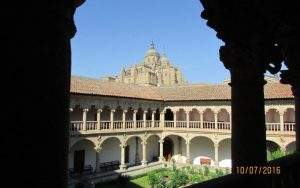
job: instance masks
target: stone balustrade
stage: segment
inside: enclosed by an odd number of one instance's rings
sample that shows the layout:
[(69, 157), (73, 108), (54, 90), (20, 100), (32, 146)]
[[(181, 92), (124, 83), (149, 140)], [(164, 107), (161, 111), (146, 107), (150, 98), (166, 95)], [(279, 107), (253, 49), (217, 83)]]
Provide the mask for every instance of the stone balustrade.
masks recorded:
[[(193, 131), (197, 131), (201, 130), (206, 131), (223, 131), (227, 133), (231, 130), (231, 122), (216, 122), (202, 121), (204, 122), (198, 121), (167, 121), (165, 120), (162, 122), (158, 120), (153, 121), (147, 119), (145, 124), (143, 120), (136, 120), (136, 130), (143, 130), (147, 129), (151, 130), (180, 129), (185, 129)], [(106, 132), (112, 130), (135, 130), (134, 121), (100, 121), (99, 125), (99, 130), (98, 130), (97, 125), (98, 121), (86, 121), (86, 128), (84, 128), (84, 121), (70, 121), (70, 132), (73, 133), (80, 132), (84, 132), (88, 133), (90, 131), (95, 132), (95, 131), (102, 131)], [(266, 123), (266, 132), (283, 132), (288, 133), (290, 132), (295, 133), (295, 123), (288, 123), (284, 123), (284, 130), (280, 130), (280, 123)], [(111, 128), (111, 123), (113, 125)], [(122, 125), (125, 123), (125, 126)], [(146, 127), (143, 126), (146, 125)]]

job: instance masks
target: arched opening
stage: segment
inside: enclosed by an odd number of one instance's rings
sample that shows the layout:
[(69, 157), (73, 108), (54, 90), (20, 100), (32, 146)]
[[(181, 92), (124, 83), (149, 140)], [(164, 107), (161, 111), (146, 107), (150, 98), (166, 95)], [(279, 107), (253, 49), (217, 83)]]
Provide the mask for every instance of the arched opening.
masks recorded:
[(101, 130), (104, 129), (109, 129), (110, 127), (111, 122), (110, 118), (111, 110), (108, 106), (104, 106), (101, 113), (100, 114), (101, 120), (100, 124), (100, 128)]
[(174, 127), (174, 114), (171, 109), (166, 109), (165, 115), (164, 118), (164, 123), (165, 125), (163, 126), (168, 127)]
[(200, 128), (201, 124), (200, 119), (200, 114), (198, 110), (194, 108), (195, 109), (192, 109), (189, 113), (189, 127), (192, 128)]
[(170, 161), (172, 156), (173, 156), (174, 152), (174, 143), (172, 139), (168, 137), (166, 137), (165, 139), (164, 137), (163, 148), (163, 155), (166, 161)]
[(70, 121), (83, 121), (83, 109), (78, 105), (76, 105), (73, 109), (73, 110), (70, 115)]
[(295, 152), (296, 150), (296, 141), (294, 141), (290, 143), (286, 146), (286, 152), (289, 154), (291, 154)]
[(199, 136), (192, 138), (190, 141), (190, 155), (192, 163), (198, 165), (214, 165), (214, 144), (212, 140), (210, 138), (201, 136)]
[(89, 111), (87, 113), (87, 117), (86, 130), (96, 130), (97, 126), (97, 110), (95, 106), (93, 104), (89, 109)]
[(83, 130), (83, 109), (78, 105), (76, 105), (72, 112), (70, 114), (70, 131), (78, 131)]
[(151, 122), (152, 118), (152, 114), (153, 110), (149, 108), (148, 109), (146, 115), (146, 127), (151, 127), (152, 123)]
[(142, 108), (139, 108), (136, 115), (136, 124), (137, 128), (143, 128), (143, 114), (144, 112)]
[(120, 141), (118, 138), (114, 137), (110, 137), (103, 141), (102, 145), (101, 143), (102, 150), (100, 151), (99, 162), (99, 171), (101, 172), (114, 170), (119, 169), (119, 167), (121, 156)]
[(122, 126), (123, 122), (122, 124), (123, 114), (123, 109), (119, 106), (118, 106), (115, 111), (113, 115), (114, 116), (113, 119), (114, 120), (113, 123), (113, 129), (122, 129)]
[(269, 131), (280, 131), (280, 117), (279, 112), (275, 109), (269, 109), (267, 112), (265, 117), (266, 121), (266, 130)]
[(94, 143), (89, 140), (85, 139), (77, 141), (77, 142), (71, 147), (68, 158), (69, 168), (71, 173), (77, 173), (81, 174), (85, 172), (89, 172), (93, 171), (94, 168), (95, 170), (96, 158), (96, 154), (95, 147)]
[(207, 109), (203, 112), (203, 128), (206, 129), (213, 129), (215, 128), (215, 124), (214, 120), (215, 122), (214, 112), (210, 109), (209, 108)]
[(170, 109), (166, 109), (165, 116), (165, 121), (174, 121), (174, 115), (172, 110)]
[(218, 112), (217, 117), (218, 124), (217, 122), (218, 129), (224, 129), (229, 130), (230, 128), (230, 115), (226, 109), (222, 109)]
[(160, 144), (159, 142), (160, 138), (158, 135), (152, 135), (148, 137), (147, 140), (146, 156), (146, 160), (149, 162), (153, 162), (158, 161), (159, 158)]
[(266, 143), (266, 149), (267, 155), (267, 159), (270, 160), (272, 159), (272, 153), (275, 151), (280, 149), (280, 146), (276, 143), (273, 141), (267, 140)]
[(187, 122), (187, 117), (186, 113), (184, 109), (179, 109), (176, 113), (176, 127), (181, 128), (187, 127), (187, 123), (186, 120)]
[(133, 117), (134, 110), (130, 107), (129, 109), (128, 107), (127, 113), (125, 115), (125, 129), (130, 129), (134, 128), (134, 124)]
[(125, 162), (127, 166), (127, 167), (140, 165), (141, 164), (142, 156), (142, 146), (141, 142), (142, 142), (141, 138), (137, 136), (132, 136), (134, 137), (130, 137), (126, 142), (125, 155)]
[(284, 131), (295, 131), (295, 110), (292, 108), (288, 108), (284, 113), (283, 117), (284, 121)]
[(231, 139), (229, 138), (228, 138), (221, 140), (219, 143), (218, 149), (218, 153), (219, 167), (224, 167), (231, 168)]

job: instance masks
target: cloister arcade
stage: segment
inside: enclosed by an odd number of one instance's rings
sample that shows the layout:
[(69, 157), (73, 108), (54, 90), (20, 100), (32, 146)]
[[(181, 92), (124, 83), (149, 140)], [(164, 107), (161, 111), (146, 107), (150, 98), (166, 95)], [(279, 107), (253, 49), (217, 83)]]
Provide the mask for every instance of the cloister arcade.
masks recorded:
[[(127, 107), (117, 106), (116, 107), (104, 106), (100, 108), (93, 105), (87, 108), (79, 105), (74, 105), (70, 110), (70, 127), (71, 135), (70, 139), (69, 166), (71, 170), (75, 170), (84, 166), (90, 166), (94, 171), (101, 172), (101, 165), (109, 162), (116, 161), (118, 165), (110, 170), (124, 170), (133, 166), (146, 166), (150, 163), (163, 162), (189, 163), (196, 165), (207, 165), (225, 167), (229, 167), (231, 163), (231, 115), (229, 106), (206, 106), (208, 107), (198, 106), (185, 107), (177, 106), (170, 106), (158, 108)], [(283, 107), (266, 106), (267, 154), (279, 148), (289, 151), (295, 151), (294, 123), (295, 119), (294, 109), (289, 106)], [(86, 150), (84, 159), (78, 159), (78, 154), (73, 154), (81, 150)]]

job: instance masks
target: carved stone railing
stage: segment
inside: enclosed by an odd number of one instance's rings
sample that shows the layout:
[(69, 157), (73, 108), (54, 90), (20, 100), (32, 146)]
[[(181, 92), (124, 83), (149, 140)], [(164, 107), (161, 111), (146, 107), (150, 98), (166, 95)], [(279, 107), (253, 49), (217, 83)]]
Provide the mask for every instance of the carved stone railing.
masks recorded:
[(146, 120), (146, 127), (148, 128), (152, 127), (152, 121), (150, 120)]
[(70, 131), (79, 131), (83, 130), (83, 121), (72, 121), (70, 124)]
[(143, 128), (144, 126), (144, 121), (142, 120), (137, 120), (136, 123), (137, 128)]
[(189, 121), (189, 128), (201, 128), (201, 122), (199, 121)]
[(134, 121), (126, 121), (125, 124), (125, 129), (133, 129), (134, 127)]
[(100, 124), (100, 129), (102, 130), (106, 130), (110, 129), (111, 122), (109, 121), (101, 121)]
[(228, 130), (232, 129), (231, 128), (231, 123), (229, 122), (217, 122), (217, 129)]
[(121, 121), (114, 121), (113, 124), (113, 129), (122, 129), (123, 122)]
[(176, 121), (176, 127), (179, 128), (186, 128), (187, 126), (187, 121)]
[(174, 121), (164, 121), (164, 127), (169, 128), (173, 128), (174, 126)]
[(295, 123), (284, 123), (284, 131), (295, 131)]
[(154, 128), (159, 128), (160, 126), (160, 121), (159, 120), (155, 120), (154, 123)]
[(266, 123), (266, 130), (269, 131), (280, 131), (280, 123)]
[(96, 130), (97, 128), (97, 121), (87, 121), (86, 124), (86, 130)]
[(215, 129), (215, 122), (203, 121), (203, 129)]
[[(164, 121), (164, 126), (161, 126), (161, 121), (157, 120), (153, 121), (148, 119), (146, 122), (146, 128), (143, 120), (137, 120), (136, 122), (137, 130), (141, 131), (148, 130), (174, 130), (178, 129), (179, 130), (186, 129), (192, 131), (205, 131), (205, 132), (209, 131), (213, 132), (217, 131), (226, 133), (226, 134), (231, 132), (231, 122), (217, 122), (217, 126), (215, 129), (215, 122), (204, 121), (202, 126), (201, 121), (176, 121), (176, 127), (174, 121)], [(125, 121), (125, 126), (123, 126), (123, 121), (114, 121), (111, 128), (111, 121), (100, 121), (100, 130), (97, 130), (97, 121), (86, 121), (86, 130), (84, 130), (83, 121), (70, 121), (70, 132), (84, 132), (89, 133), (87, 132), (95, 133), (95, 131), (104, 131), (104, 132), (112, 130), (121, 130), (119, 131), (126, 130), (136, 130), (134, 126), (134, 121)], [(267, 133), (274, 134), (274, 132), (279, 134), (282, 132), (285, 134), (295, 134), (295, 123), (284, 123), (284, 131), (280, 131), (280, 123), (266, 123), (266, 129)], [(189, 124), (189, 129), (188, 127)]]

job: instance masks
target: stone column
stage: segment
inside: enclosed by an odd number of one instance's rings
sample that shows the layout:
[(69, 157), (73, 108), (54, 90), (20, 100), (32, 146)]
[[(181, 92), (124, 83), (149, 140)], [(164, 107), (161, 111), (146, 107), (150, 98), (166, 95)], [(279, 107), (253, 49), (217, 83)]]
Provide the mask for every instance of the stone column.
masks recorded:
[(110, 128), (112, 131), (113, 127), (114, 119), (114, 115), (115, 109), (111, 109), (110, 118)]
[(83, 109), (83, 130), (86, 131), (87, 129), (87, 112), (90, 110), (88, 109)]
[(186, 143), (186, 156), (187, 158), (186, 163), (191, 163), (190, 154), (190, 140), (187, 140)]
[(134, 128), (136, 129), (137, 128), (136, 115), (138, 111), (139, 110), (133, 110), (133, 116)]
[(203, 111), (200, 111), (200, 129), (203, 129)]
[(101, 119), (101, 115), (102, 109), (98, 109), (97, 112), (97, 130), (100, 130), (101, 129), (100, 125)]
[(125, 129), (126, 116), (127, 110), (123, 110), (122, 119), (122, 129)]
[(215, 158), (214, 161), (215, 159), (215, 165), (218, 166), (219, 164), (219, 157), (217, 156), (219, 156), (218, 152), (219, 144), (218, 143), (214, 143), (215, 155), (214, 154)]
[[(226, 68), (230, 70), (231, 76), (231, 100), (232, 124), (232, 142), (231, 146), (232, 154), (232, 172), (236, 173), (237, 167), (246, 166), (258, 166), (263, 165), (267, 161), (266, 154), (266, 134), (265, 123), (264, 100), (264, 86), (265, 82), (264, 77), (265, 69), (265, 65), (268, 60), (269, 56), (264, 54), (265, 51), (264, 44), (257, 43), (264, 40), (253, 39), (250, 46), (244, 47), (234, 44), (236, 43), (230, 43), (220, 48), (220, 58)], [(252, 142), (255, 137), (255, 144)]]
[(163, 145), (164, 141), (162, 138), (160, 141), (159, 139), (160, 147), (159, 160), (161, 162), (165, 161), (164, 160), (163, 151)]
[(148, 111), (144, 111), (143, 114), (143, 127), (146, 128), (146, 115)]
[(280, 131), (283, 132), (284, 130), (284, 122), (283, 115), (284, 113), (280, 111), (279, 113), (280, 117)]
[(96, 162), (94, 172), (98, 172), (99, 170), (99, 161), (101, 160), (99, 160), (101, 149), (102, 151), (102, 147), (98, 146), (96, 148), (95, 146), (96, 156)]
[(190, 111), (186, 110), (186, 116), (187, 128), (189, 128), (189, 112)]
[(215, 126), (214, 129), (218, 129), (218, 118), (217, 117), (218, 113), (216, 112), (214, 112), (214, 122)]
[(121, 157), (120, 166), (119, 166), (121, 171), (125, 171), (126, 170), (125, 157), (125, 150), (126, 144), (122, 144), (120, 145), (121, 151)]
[(174, 127), (177, 127), (177, 123), (176, 125), (177, 119), (177, 110), (174, 110), (174, 114), (173, 112), (174, 116)]
[(163, 110), (160, 114), (160, 127), (163, 128), (164, 128), (164, 123), (165, 113)]
[(69, 108), (69, 119), (70, 119), (69, 123), (69, 127), (68, 127), (71, 132), (73, 129), (73, 127), (71, 121), (71, 112), (73, 112), (73, 108)]
[(157, 112), (153, 111), (152, 110), (151, 122), (151, 124), (152, 122), (151, 127), (154, 127), (155, 123), (155, 113)]
[(147, 166), (147, 161), (146, 157), (147, 153), (146, 155), (146, 150), (147, 142), (143, 141), (142, 142), (142, 162), (141, 160), (142, 166)]

